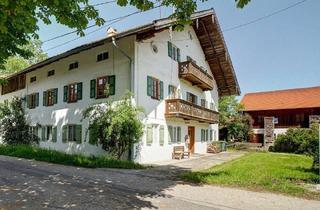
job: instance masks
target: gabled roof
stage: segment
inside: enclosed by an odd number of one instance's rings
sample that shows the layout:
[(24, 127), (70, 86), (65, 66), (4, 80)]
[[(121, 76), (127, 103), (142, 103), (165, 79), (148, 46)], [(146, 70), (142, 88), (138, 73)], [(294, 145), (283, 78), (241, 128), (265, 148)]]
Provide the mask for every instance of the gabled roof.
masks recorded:
[[(240, 89), (233, 67), (217, 18), (213, 9), (201, 11), (194, 13), (191, 17), (193, 23), (192, 25), (199, 39), (202, 48), (205, 54), (207, 61), (216, 80), (218, 87), (218, 91), (220, 95), (240, 95)], [(175, 23), (175, 19), (166, 18), (155, 20), (151, 23), (147, 24), (128, 30), (124, 31), (113, 36), (117, 39), (120, 39), (132, 35), (137, 35), (137, 39), (144, 39), (152, 37), (157, 32), (168, 28)], [(109, 37), (79, 46), (65, 52), (49, 58), (43, 61), (33, 65), (21, 71), (7, 77), (7, 78), (30, 72), (47, 65), (73, 55), (92, 48), (97, 47), (112, 41), (112, 37)]]
[(249, 93), (244, 96), (241, 102), (245, 107), (244, 111), (251, 111), (274, 110), (289, 109), (312, 108), (320, 108), (320, 86), (315, 87), (303, 88), (272, 91), (267, 92)]

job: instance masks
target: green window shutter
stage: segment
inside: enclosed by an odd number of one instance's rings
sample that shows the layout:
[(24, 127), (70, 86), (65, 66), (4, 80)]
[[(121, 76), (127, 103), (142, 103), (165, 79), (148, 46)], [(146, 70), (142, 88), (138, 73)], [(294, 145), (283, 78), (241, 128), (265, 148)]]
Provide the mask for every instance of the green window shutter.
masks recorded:
[(82, 100), (82, 91), (83, 83), (81, 82), (79, 83), (77, 83), (77, 100)]
[(164, 144), (164, 127), (165, 126), (161, 125), (159, 131), (159, 142), (162, 147)]
[(95, 98), (96, 96), (96, 79), (92, 79), (90, 82), (90, 98)]
[(58, 103), (58, 88), (55, 88), (53, 91), (53, 103), (56, 104)]
[(152, 125), (148, 125), (147, 128), (147, 137), (146, 141), (147, 145), (151, 145), (153, 141), (153, 126)]
[(108, 76), (109, 91), (109, 95), (115, 95), (115, 75), (111, 75), (113, 76)]
[(64, 93), (63, 102), (68, 102), (68, 85), (64, 86)]
[(213, 130), (210, 130), (210, 141), (214, 140), (213, 139)]
[(181, 49), (177, 48), (177, 61), (180, 62), (181, 62), (181, 57), (180, 50)]
[(46, 126), (42, 126), (44, 127), (41, 127), (41, 131), (42, 129), (41, 134), (41, 141), (45, 141), (46, 139)]
[(29, 103), (30, 104), (29, 100), (30, 102), (29, 95), (26, 95), (26, 104), (28, 109), (30, 107)]
[(68, 125), (64, 125), (62, 128), (62, 142), (65, 143), (67, 142), (68, 138)]
[(168, 43), (168, 56), (172, 58), (172, 44), (169, 40)]
[(173, 127), (172, 126), (168, 126), (168, 143), (171, 144), (173, 137)]
[(43, 106), (47, 106), (47, 91), (44, 91), (43, 94)]
[(38, 107), (39, 105), (39, 93), (35, 93), (37, 94), (35, 95), (36, 99), (35, 98), (36, 102), (35, 100), (35, 106)]
[(76, 142), (79, 144), (81, 144), (82, 140), (82, 125), (76, 125), (75, 127), (76, 131), (75, 136), (76, 134), (75, 139), (76, 137)]
[(177, 127), (177, 142), (180, 143), (181, 143), (181, 127)]
[(153, 86), (152, 81), (152, 77), (148, 76), (147, 77), (147, 95), (150, 96), (152, 95)]
[(52, 142), (57, 142), (57, 128), (55, 125), (52, 129)]
[(208, 141), (209, 137), (209, 131), (210, 130), (206, 129), (206, 141)]
[(164, 90), (163, 82), (164, 81), (160, 81), (160, 99), (163, 99), (164, 97), (164, 91), (163, 88)]

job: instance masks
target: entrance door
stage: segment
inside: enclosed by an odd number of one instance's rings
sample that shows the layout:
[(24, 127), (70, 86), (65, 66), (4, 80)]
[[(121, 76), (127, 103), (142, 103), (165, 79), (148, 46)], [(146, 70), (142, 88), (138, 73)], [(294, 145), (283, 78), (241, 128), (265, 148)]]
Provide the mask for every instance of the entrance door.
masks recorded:
[(195, 136), (195, 128), (193, 127), (188, 127), (188, 135), (190, 139), (189, 147), (189, 151), (192, 153), (194, 153)]

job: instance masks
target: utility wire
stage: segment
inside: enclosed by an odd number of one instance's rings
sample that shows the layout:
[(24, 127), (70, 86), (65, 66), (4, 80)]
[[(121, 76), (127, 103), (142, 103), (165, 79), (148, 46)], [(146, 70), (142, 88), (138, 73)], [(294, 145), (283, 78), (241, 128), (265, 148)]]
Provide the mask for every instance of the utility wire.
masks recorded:
[(254, 20), (250, 21), (249, 22), (238, 25), (222, 30), (224, 32), (230, 31), (246, 26), (260, 21), (266, 19), (270, 17), (278, 14), (290, 9), (308, 1), (309, 0), (303, 0), (301, 1), (300, 1), (285, 8), (278, 10), (267, 15), (261, 17)]
[[(97, 29), (86, 34), (87, 35), (91, 34), (95, 32), (103, 29), (115, 23), (123, 20), (124, 19), (136, 14), (142, 13), (148, 11), (150, 10), (146, 10), (147, 11), (138, 11), (122, 16), (117, 18), (111, 19), (105, 22), (110, 22), (109, 24), (101, 26), (101, 27)], [(79, 39), (83, 37), (78, 37), (76, 38), (63, 43), (50, 48), (43, 50), (46, 52), (64, 45)], [(58, 36), (60, 37), (59, 38), (68, 35), (72, 33), (72, 32), (71, 32), (65, 34)], [(155, 9), (160, 7), (161, 5), (154, 7), (150, 9), (151, 10)], [(97, 25), (93, 25), (86, 28), (85, 30), (91, 28)], [(55, 37), (51, 39), (55, 39), (59, 37)], [(75, 31), (73, 32), (74, 33), (77, 31)]]

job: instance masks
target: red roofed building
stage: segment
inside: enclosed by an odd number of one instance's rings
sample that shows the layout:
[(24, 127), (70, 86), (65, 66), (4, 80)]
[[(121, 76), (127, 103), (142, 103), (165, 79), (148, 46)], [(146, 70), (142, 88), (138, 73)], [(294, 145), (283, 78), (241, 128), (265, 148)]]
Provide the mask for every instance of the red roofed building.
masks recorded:
[(241, 102), (245, 106), (244, 112), (250, 115), (253, 119), (253, 134), (250, 140), (251, 142), (260, 143), (264, 143), (264, 137), (266, 132), (264, 128), (265, 126), (265, 117), (273, 117), (273, 132), (274, 137), (280, 133), (285, 133), (287, 129), (293, 127), (308, 128), (313, 121), (320, 121), (320, 86), (317, 87), (303, 88), (273, 91), (253, 93), (249, 93), (244, 96)]

